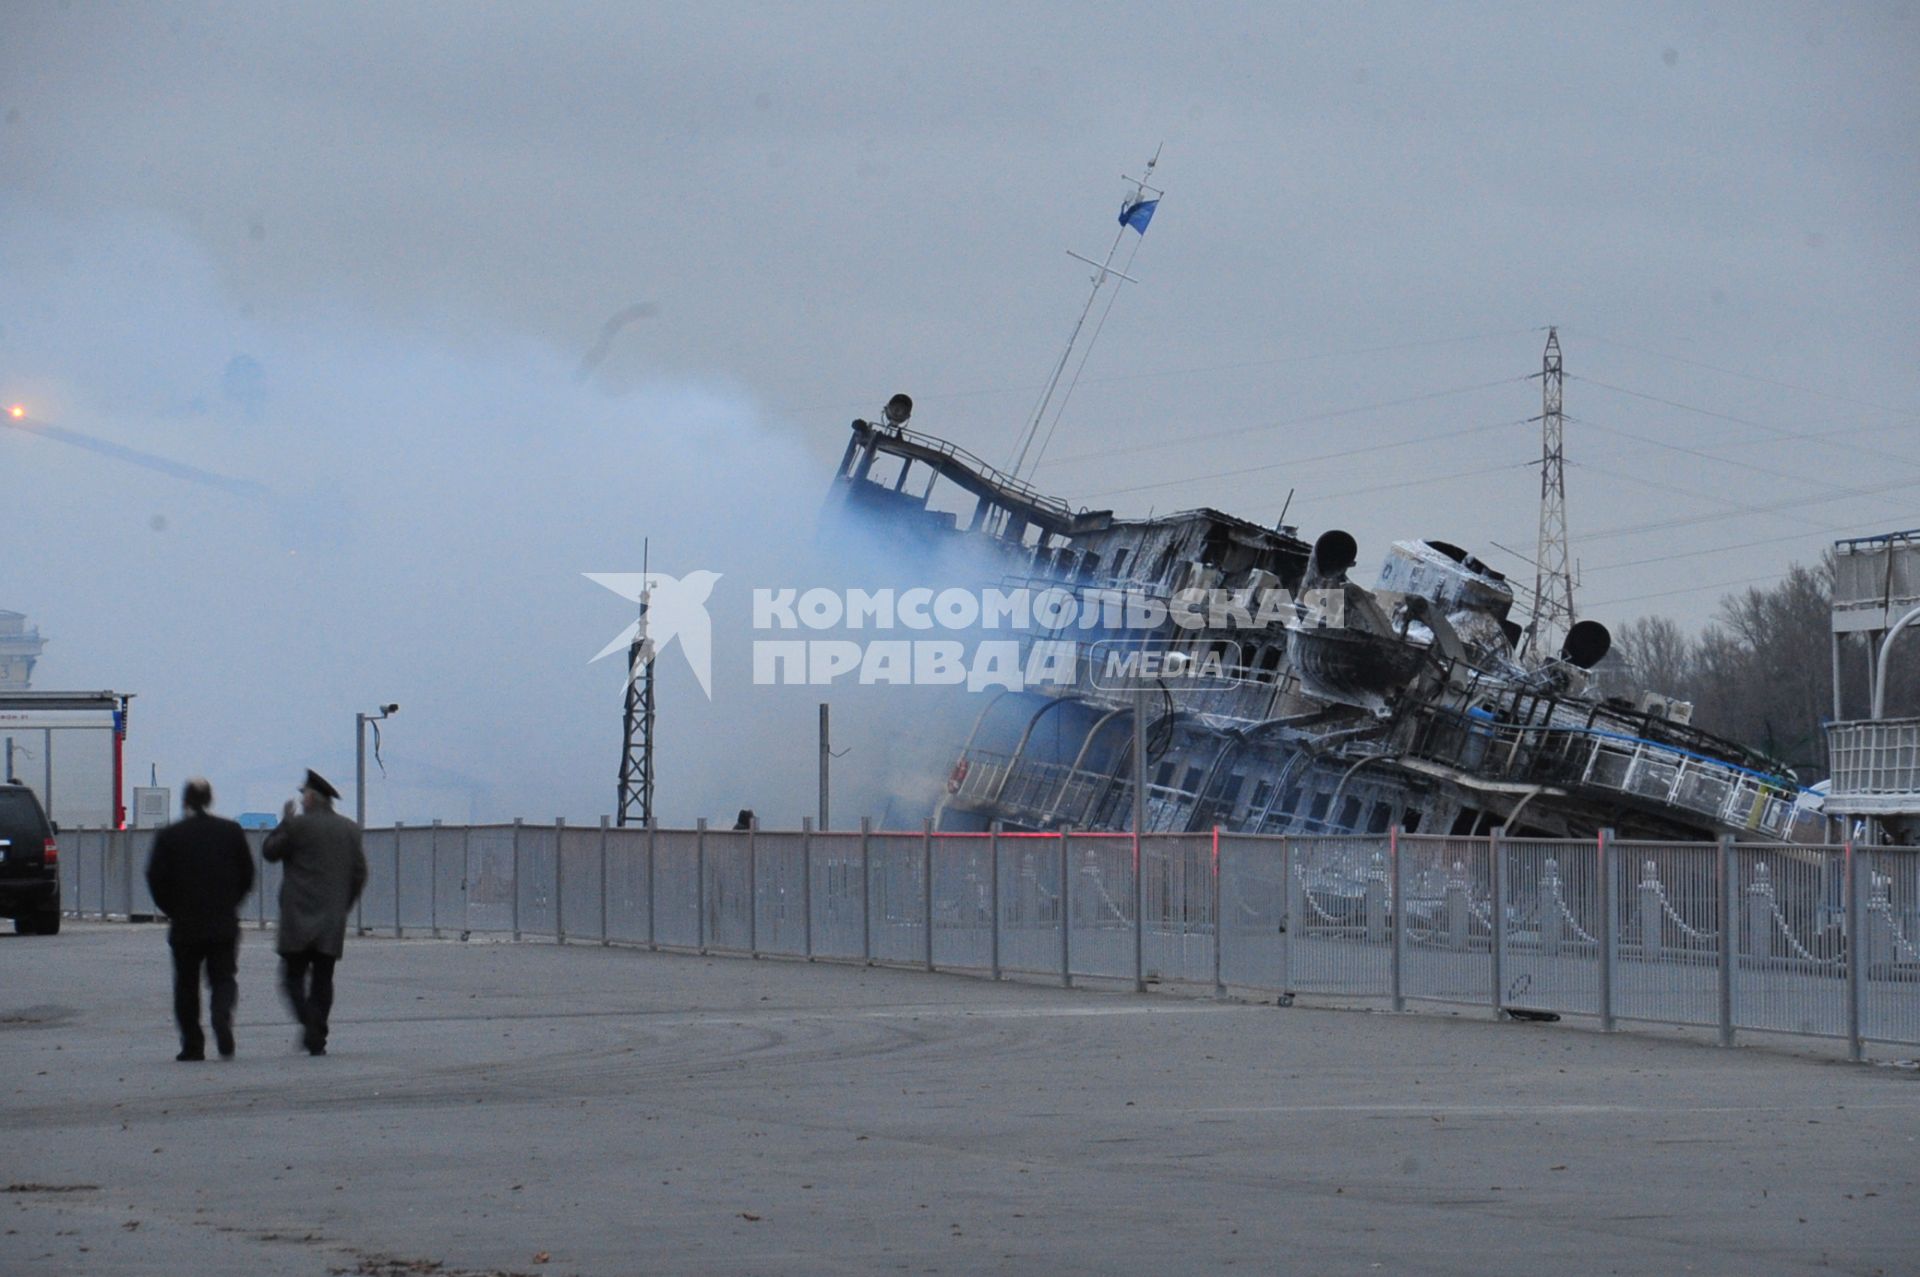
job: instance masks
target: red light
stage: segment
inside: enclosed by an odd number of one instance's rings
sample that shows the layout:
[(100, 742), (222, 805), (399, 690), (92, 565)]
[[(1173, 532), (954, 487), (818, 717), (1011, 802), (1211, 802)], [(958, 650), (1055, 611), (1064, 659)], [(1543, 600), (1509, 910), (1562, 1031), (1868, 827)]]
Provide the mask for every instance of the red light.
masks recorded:
[(50, 837), (45, 839), (43, 850), (43, 859), (45, 864), (50, 866), (58, 864), (58, 844), (55, 838)]

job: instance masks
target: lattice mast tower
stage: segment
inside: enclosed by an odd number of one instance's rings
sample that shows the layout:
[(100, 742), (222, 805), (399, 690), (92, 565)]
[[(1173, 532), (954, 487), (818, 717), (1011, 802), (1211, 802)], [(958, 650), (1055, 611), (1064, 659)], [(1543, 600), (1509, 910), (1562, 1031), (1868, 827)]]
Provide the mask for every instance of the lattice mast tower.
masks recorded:
[[(616, 825), (644, 824), (653, 818), (655, 713), (654, 644), (649, 632), (648, 617), (651, 590), (650, 583), (641, 590), (637, 625), (627, 653), (627, 674), (623, 720), (623, 748), (618, 783)], [(643, 548), (643, 580), (646, 573), (646, 554)]]
[(1563, 386), (1562, 357), (1556, 329), (1550, 326), (1543, 356), (1542, 379), (1543, 403), (1542, 430), (1541, 495), (1533, 610), (1528, 629), (1529, 653), (1557, 655), (1576, 619), (1567, 526), (1564, 470), (1562, 394)]

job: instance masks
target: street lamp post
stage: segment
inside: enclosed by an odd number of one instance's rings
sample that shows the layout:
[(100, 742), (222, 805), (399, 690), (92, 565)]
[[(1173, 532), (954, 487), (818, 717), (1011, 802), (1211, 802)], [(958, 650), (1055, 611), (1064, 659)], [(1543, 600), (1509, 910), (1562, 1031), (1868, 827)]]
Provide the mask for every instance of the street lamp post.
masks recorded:
[(366, 823), (366, 728), (369, 723), (381, 721), (396, 713), (400, 706), (396, 703), (382, 705), (378, 714), (356, 713), (356, 823), (364, 830)]

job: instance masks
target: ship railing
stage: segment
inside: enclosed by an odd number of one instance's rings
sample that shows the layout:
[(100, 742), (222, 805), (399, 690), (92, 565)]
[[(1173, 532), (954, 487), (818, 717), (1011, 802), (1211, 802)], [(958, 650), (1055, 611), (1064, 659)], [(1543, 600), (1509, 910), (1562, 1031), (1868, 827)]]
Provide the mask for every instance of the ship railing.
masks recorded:
[(968, 468), (985, 484), (1001, 495), (1013, 497), (1024, 504), (1056, 512), (1062, 520), (1071, 518), (1071, 508), (1063, 500), (1042, 492), (1030, 484), (1011, 475), (972, 453), (938, 437), (900, 427), (876, 423), (877, 434), (898, 438), (924, 451), (942, 456)]
[[(1022, 824), (1050, 827), (1086, 827), (1101, 823), (1103, 800), (1112, 812), (1124, 812), (1131, 802), (1132, 778), (1029, 757), (1016, 758), (994, 751), (971, 749), (963, 753), (949, 780), (950, 803)], [(1148, 828), (1162, 832), (1183, 827), (1197, 797), (1193, 792), (1149, 781), (1148, 788)]]
[(1828, 747), (1832, 780), (1829, 801), (1836, 809), (1851, 812), (1920, 812), (1920, 718), (1833, 722), (1828, 727)]
[(1611, 793), (1707, 817), (1723, 827), (1774, 838), (1786, 838), (1794, 825), (1798, 787), (1785, 780), (1667, 744), (1584, 726), (1500, 724), (1448, 711), (1435, 711), (1416, 737), (1412, 754), (1493, 779), (1540, 782)]

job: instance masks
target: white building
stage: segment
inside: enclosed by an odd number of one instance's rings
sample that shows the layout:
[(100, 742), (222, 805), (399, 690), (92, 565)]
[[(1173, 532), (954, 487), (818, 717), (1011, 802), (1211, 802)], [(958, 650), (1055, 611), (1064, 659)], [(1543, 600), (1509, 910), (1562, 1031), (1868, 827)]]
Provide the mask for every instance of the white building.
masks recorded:
[(29, 627), (25, 615), (0, 609), (0, 691), (24, 691), (30, 687), (33, 669), (46, 643), (37, 630)]

